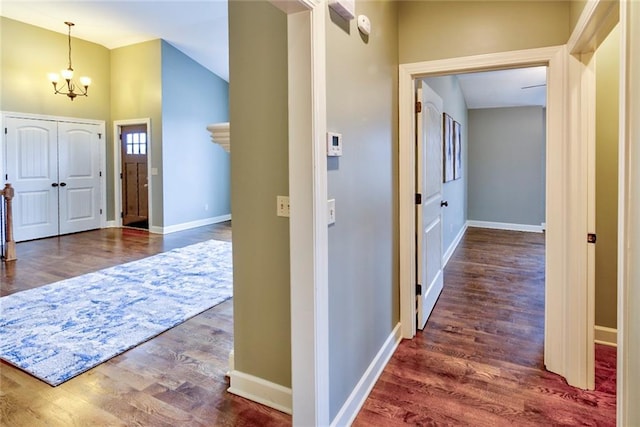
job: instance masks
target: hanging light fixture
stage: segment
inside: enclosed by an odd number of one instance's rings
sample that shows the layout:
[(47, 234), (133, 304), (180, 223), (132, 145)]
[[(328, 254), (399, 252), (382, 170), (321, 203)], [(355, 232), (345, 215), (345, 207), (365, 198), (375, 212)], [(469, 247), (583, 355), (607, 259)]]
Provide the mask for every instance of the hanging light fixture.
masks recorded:
[[(73, 80), (73, 75), (74, 71), (72, 67), (71, 54), (71, 27), (75, 25), (73, 22), (64, 22), (69, 27), (68, 32), (68, 68), (61, 71), (60, 75), (56, 73), (49, 73), (49, 79), (53, 85), (55, 94), (59, 94), (68, 96), (72, 102), (76, 96), (88, 96), (87, 94), (88, 88), (91, 83), (91, 79), (88, 77), (80, 77), (80, 87)], [(58, 84), (60, 80), (60, 76), (62, 76), (64, 82), (58, 89)]]

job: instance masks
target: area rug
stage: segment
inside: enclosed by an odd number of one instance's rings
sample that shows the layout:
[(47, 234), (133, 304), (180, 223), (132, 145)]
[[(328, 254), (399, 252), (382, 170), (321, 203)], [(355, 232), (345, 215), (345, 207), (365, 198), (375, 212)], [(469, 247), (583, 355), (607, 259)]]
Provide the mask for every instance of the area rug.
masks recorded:
[(58, 385), (200, 313), (232, 297), (232, 260), (230, 243), (211, 240), (81, 276), (0, 298), (0, 358), (53, 386)]

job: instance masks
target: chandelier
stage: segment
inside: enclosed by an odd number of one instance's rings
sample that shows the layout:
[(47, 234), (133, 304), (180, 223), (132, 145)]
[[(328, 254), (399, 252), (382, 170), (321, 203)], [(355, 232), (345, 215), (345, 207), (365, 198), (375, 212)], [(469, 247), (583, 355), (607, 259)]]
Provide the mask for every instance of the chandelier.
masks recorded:
[[(68, 32), (68, 69), (62, 70), (60, 74), (54, 73), (49, 73), (49, 79), (53, 85), (54, 89), (54, 94), (66, 95), (72, 102), (76, 96), (88, 96), (87, 94), (88, 88), (91, 83), (91, 79), (88, 77), (80, 77), (80, 86), (73, 81), (73, 75), (74, 71), (72, 67), (71, 54), (71, 27), (75, 25), (73, 22), (64, 22), (69, 27)], [(60, 79), (60, 75), (62, 76), (64, 82), (59, 88), (58, 85)]]

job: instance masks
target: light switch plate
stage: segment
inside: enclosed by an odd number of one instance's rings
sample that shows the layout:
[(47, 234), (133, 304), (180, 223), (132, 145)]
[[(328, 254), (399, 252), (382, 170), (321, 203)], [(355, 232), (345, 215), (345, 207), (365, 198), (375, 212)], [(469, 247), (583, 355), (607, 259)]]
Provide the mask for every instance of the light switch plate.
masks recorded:
[(335, 199), (329, 199), (328, 202), (328, 225), (330, 225), (335, 224), (336, 220)]
[(282, 217), (288, 217), (290, 216), (290, 212), (289, 197), (287, 196), (282, 196), (278, 195), (277, 198), (277, 216)]

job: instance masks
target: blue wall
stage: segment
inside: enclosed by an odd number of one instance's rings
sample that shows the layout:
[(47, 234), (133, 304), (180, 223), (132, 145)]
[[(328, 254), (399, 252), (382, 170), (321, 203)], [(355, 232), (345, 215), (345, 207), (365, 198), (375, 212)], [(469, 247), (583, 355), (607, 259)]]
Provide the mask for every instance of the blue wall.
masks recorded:
[(228, 121), (228, 83), (185, 55), (167, 42), (162, 41), (162, 135), (164, 228), (230, 214), (230, 156), (219, 146), (211, 142), (210, 135), (206, 128), (209, 124)]

